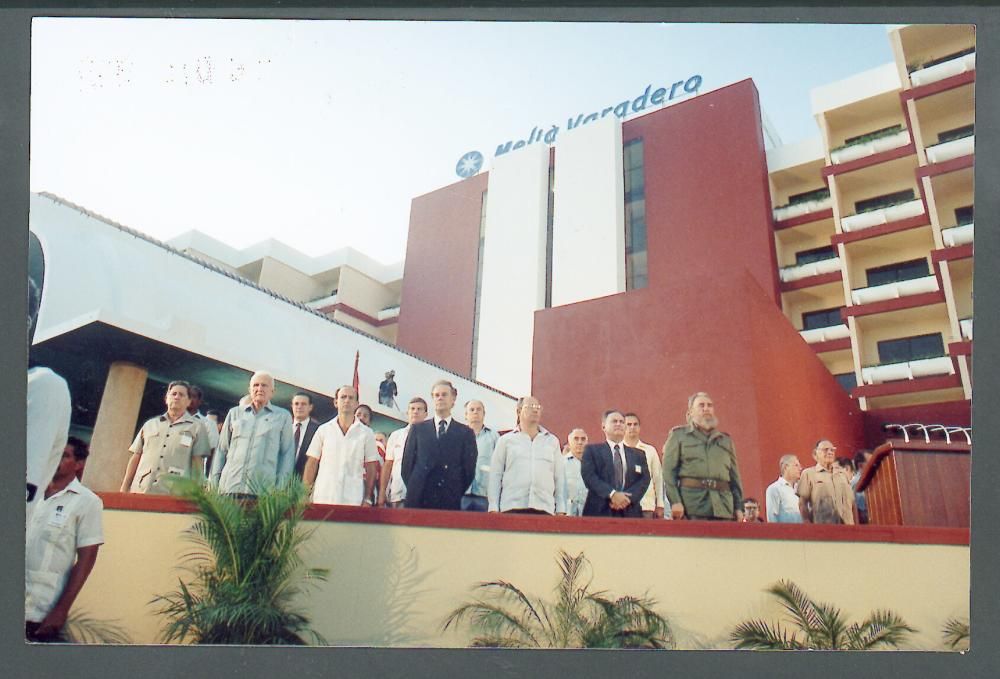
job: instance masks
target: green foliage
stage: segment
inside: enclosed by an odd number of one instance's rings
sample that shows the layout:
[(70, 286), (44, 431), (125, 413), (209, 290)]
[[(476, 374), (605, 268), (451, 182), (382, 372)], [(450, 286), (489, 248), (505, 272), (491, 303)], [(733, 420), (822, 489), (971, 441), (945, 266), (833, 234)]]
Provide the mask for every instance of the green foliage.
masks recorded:
[(179, 579), (177, 590), (157, 597), (151, 602), (161, 604), (159, 612), (170, 620), (163, 633), (163, 642), (183, 641), (212, 644), (305, 644), (304, 635), (319, 643), (326, 643), (309, 626), (308, 618), (292, 606), (292, 600), (308, 586), (327, 578), (328, 569), (306, 568), (299, 554), (300, 549), (313, 532), (301, 529), (300, 522), (307, 503), (307, 490), (300, 480), (294, 479), (278, 487), (260, 487), (255, 501), (240, 501), (186, 479), (178, 479), (173, 492), (196, 505), (198, 519), (187, 535), (195, 548), (185, 556), (186, 568), (193, 576), (189, 582)]
[(673, 648), (674, 640), (668, 621), (652, 609), (657, 604), (652, 598), (627, 596), (613, 598), (605, 591), (591, 590), (592, 576), (584, 576), (590, 565), (583, 552), (574, 557), (560, 550), (557, 560), (562, 576), (555, 590), (556, 597), (554, 603), (531, 597), (512, 584), (502, 580), (479, 583), (476, 587), (483, 595), (451, 611), (443, 625), (443, 631), (466, 622), (478, 633), (470, 645), (480, 647), (535, 648)]
[(854, 146), (897, 134), (904, 130), (902, 123), (880, 129), (846, 140), (843, 145), (831, 149), (831, 152), (842, 150)]
[(94, 618), (84, 611), (73, 610), (69, 615), (61, 633), (63, 640), (68, 643), (91, 644), (131, 644), (132, 641), (126, 630), (114, 621), (107, 621)]
[(942, 630), (942, 634), (946, 643), (951, 649), (958, 650), (968, 650), (970, 639), (970, 622), (968, 618), (949, 618), (946, 622)]
[(787, 615), (786, 623), (792, 628), (758, 619), (746, 620), (737, 625), (729, 635), (737, 649), (774, 650), (820, 649), (825, 650), (870, 650), (880, 648), (897, 648), (907, 635), (916, 631), (894, 612), (887, 610), (876, 610), (860, 623), (848, 624), (840, 610), (832, 605), (814, 601), (793, 582), (781, 580), (765, 590), (779, 600)]

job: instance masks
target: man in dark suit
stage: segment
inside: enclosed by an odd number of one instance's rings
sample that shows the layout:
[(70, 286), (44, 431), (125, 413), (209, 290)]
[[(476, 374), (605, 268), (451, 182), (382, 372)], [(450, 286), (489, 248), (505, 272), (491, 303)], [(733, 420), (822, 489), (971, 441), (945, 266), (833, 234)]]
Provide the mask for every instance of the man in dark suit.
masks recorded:
[(474, 479), (478, 453), (475, 436), (471, 428), (454, 420), (451, 415), (458, 392), (449, 381), (440, 380), (432, 386), (431, 396), (435, 413), (433, 418), (412, 425), (404, 446), (401, 472), (407, 491), (405, 507), (413, 508), (460, 510), (461, 498)]
[(590, 444), (585, 448), (581, 463), (581, 476), (589, 492), (583, 510), (583, 516), (611, 516), (635, 518), (642, 518), (640, 500), (648, 488), (651, 479), (643, 451), (624, 445), (625, 425), (624, 415), (619, 410), (609, 410), (604, 415), (602, 426), (606, 438), (606, 442)]
[(306, 453), (308, 449), (319, 424), (311, 418), (313, 407), (312, 397), (304, 392), (297, 392), (291, 402), (291, 409), (293, 420), (293, 433), (295, 445), (295, 462), (294, 473), (301, 480), (307, 459)]

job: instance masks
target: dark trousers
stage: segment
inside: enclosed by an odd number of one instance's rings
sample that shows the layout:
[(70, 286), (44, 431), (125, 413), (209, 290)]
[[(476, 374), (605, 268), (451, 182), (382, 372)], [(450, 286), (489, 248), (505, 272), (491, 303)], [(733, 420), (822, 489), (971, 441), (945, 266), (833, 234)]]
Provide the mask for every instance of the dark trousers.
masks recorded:
[(63, 643), (67, 640), (63, 636), (61, 630), (55, 633), (42, 636), (37, 635), (37, 631), (41, 625), (41, 622), (37, 622), (25, 621), (25, 637), (27, 641), (39, 643)]
[(483, 496), (467, 494), (463, 496), (461, 500), (461, 511), (488, 512), (488, 499)]

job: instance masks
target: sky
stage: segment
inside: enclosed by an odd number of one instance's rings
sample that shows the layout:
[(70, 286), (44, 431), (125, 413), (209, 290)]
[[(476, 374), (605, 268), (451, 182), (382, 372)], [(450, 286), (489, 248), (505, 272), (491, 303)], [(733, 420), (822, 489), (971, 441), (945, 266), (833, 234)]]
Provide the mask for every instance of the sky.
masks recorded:
[(670, 105), (746, 78), (754, 79), (765, 114), (785, 144), (819, 134), (810, 109), (809, 90), (892, 61), (889, 41), (883, 25), (559, 23), (37, 18), (32, 23), (30, 190), (51, 192), (113, 220), (165, 241), (194, 228), (239, 249), (272, 237), (314, 257), (348, 245), (386, 264), (404, 258), (411, 199), (457, 181), (456, 163), (468, 151), (480, 151), (487, 171), (499, 145), (528, 139), (533, 129), (558, 127), (554, 140), (567, 133), (567, 120), (615, 105), (682, 80), (699, 89), (687, 95), (680, 86)]

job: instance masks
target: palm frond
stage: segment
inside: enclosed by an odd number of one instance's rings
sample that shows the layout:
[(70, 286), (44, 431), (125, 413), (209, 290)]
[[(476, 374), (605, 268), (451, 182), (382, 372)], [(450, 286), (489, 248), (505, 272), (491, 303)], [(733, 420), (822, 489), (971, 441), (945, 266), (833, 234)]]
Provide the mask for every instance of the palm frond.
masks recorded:
[(730, 634), (730, 640), (736, 642), (735, 648), (745, 650), (798, 650), (806, 648), (797, 638), (795, 634), (787, 630), (777, 623), (772, 625), (761, 619), (752, 619), (739, 623)]
[(970, 622), (968, 618), (949, 618), (945, 623), (942, 629), (942, 634), (946, 643), (951, 649), (967, 648), (971, 638), (970, 629)]
[(815, 604), (795, 583), (790, 581), (781, 580), (769, 587), (767, 591), (777, 598), (791, 618), (791, 622), (806, 632), (807, 639), (812, 639), (817, 636), (816, 630), (822, 629), (823, 623), (817, 612)]
[(857, 626), (852, 626), (851, 637), (851, 650), (866, 650), (883, 647), (897, 647), (910, 634), (917, 631), (911, 627), (897, 614), (889, 610), (876, 610)]
[(66, 640), (71, 643), (90, 644), (129, 644), (133, 642), (125, 629), (117, 620), (103, 620), (95, 618), (83, 610), (73, 610), (69, 615), (62, 632)]

